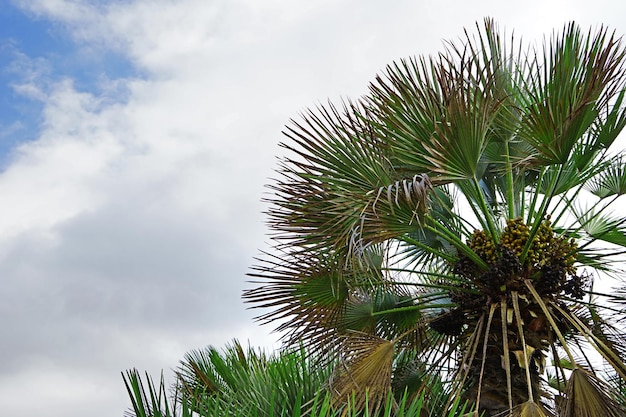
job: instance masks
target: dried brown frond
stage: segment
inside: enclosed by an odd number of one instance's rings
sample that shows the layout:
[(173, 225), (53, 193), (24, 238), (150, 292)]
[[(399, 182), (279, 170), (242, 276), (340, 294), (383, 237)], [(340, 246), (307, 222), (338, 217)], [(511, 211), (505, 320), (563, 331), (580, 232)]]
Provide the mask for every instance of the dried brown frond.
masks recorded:
[(370, 412), (383, 404), (391, 388), (392, 366), (395, 342), (364, 334), (355, 334), (347, 337), (344, 342), (344, 358), (337, 368), (330, 382), (333, 407), (340, 407), (350, 402), (354, 409), (362, 409), (367, 406)]
[(535, 402), (530, 400), (525, 402), (511, 410), (507, 417), (547, 417), (546, 413), (542, 406)]
[(595, 375), (583, 369), (579, 368), (573, 371), (567, 383), (566, 390), (566, 397), (560, 417), (622, 417), (626, 415), (626, 411), (615, 399), (611, 394), (611, 388)]

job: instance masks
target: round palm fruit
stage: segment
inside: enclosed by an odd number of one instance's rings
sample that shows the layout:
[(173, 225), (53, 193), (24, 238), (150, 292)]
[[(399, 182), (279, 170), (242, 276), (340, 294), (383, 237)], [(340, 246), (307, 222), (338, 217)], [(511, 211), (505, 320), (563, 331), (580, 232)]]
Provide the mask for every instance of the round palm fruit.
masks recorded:
[(564, 268), (557, 265), (544, 265), (541, 269), (541, 273), (537, 279), (535, 286), (538, 292), (543, 295), (550, 294), (556, 294), (564, 283), (567, 277)]
[(590, 281), (589, 277), (585, 275), (578, 276), (576, 275), (572, 275), (562, 284), (561, 289), (565, 294), (570, 296), (576, 299), (581, 299), (586, 295), (585, 288), (589, 287)]
[(519, 255), (509, 248), (503, 245), (500, 250), (501, 254), (498, 264), (501, 270), (508, 275), (520, 273), (521, 269), (521, 265), (519, 259)]
[(516, 256), (520, 256), (530, 236), (530, 230), (521, 217), (517, 217), (519, 218), (507, 220), (507, 224), (502, 233), (500, 240), (500, 244), (514, 252)]
[(458, 276), (471, 280), (472, 280), (481, 273), (480, 268), (471, 260), (467, 256), (463, 255), (456, 261), (453, 267), (453, 273)]
[(555, 243), (557, 238), (555, 236), (549, 218), (542, 222), (534, 238), (531, 246), (528, 251), (527, 260), (530, 265), (536, 265), (541, 268), (543, 265), (550, 264), (549, 259), (555, 255)]
[(576, 240), (561, 236), (555, 235), (548, 219), (541, 226), (534, 241), (529, 252), (529, 260), (531, 264), (540, 267), (547, 265), (558, 266), (565, 269), (566, 274), (575, 274), (574, 264), (576, 260), (577, 250)]
[[(553, 295), (565, 291), (576, 297), (580, 296), (584, 284), (578, 284), (575, 263), (577, 255), (576, 240), (555, 234), (548, 215), (545, 220), (541, 222), (530, 244), (530, 227), (526, 225), (521, 217), (507, 220), (497, 245), (489, 235), (481, 230), (475, 230), (468, 241), (468, 246), (490, 266), (487, 270), (481, 270), (467, 256), (461, 256), (454, 266), (454, 273), (469, 280), (482, 289), (499, 294), (516, 281), (516, 276), (523, 270), (526, 277), (533, 277), (540, 292), (546, 295)], [(526, 245), (528, 246), (523, 266), (519, 261)], [(467, 300), (463, 300), (466, 305)]]
[(499, 257), (497, 262), (490, 266), (488, 270), (484, 271), (475, 278), (473, 282), (482, 292), (494, 297), (496, 297), (506, 291), (509, 286), (521, 272), (521, 265), (518, 257), (513, 250), (501, 245), (499, 247)]
[(498, 257), (497, 251), (493, 239), (489, 236), (482, 230), (475, 230), (470, 238), (468, 242), (468, 246), (479, 256), (487, 263), (491, 265), (497, 261)]

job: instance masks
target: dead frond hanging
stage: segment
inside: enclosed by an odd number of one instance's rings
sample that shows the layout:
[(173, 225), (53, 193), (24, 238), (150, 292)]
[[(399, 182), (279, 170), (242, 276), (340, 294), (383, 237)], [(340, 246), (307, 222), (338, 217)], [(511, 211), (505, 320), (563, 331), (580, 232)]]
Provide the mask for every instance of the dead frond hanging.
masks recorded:
[(384, 193), (391, 215), (395, 215), (394, 206), (400, 208), (402, 203), (414, 208), (415, 215), (425, 212), (428, 207), (427, 202), (428, 193), (432, 188), (432, 184), (427, 174), (415, 174), (412, 178), (408, 179), (399, 180), (392, 184), (380, 187), (377, 191), (377, 195), (372, 205), (372, 212), (377, 216), (376, 206)]

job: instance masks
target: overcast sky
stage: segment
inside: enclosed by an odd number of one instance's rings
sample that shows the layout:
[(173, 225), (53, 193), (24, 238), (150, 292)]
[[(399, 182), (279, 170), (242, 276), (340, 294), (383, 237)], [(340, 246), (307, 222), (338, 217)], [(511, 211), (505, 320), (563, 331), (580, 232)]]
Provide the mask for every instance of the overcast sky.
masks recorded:
[(270, 327), (257, 327), (240, 298), (253, 258), (268, 245), (261, 198), (276, 166), (282, 127), (309, 106), (364, 94), (370, 80), (394, 59), (439, 51), (445, 39), (454, 39), (488, 15), (531, 42), (574, 19), (587, 29), (603, 23), (626, 35), (626, 3), (622, 1), (451, 1), (281, 0), (0, 0), (0, 410), (9, 417), (119, 417), (129, 405), (119, 372), (134, 367), (154, 373), (174, 367), (186, 351), (208, 345), (222, 346), (234, 337), (257, 346), (274, 346)]

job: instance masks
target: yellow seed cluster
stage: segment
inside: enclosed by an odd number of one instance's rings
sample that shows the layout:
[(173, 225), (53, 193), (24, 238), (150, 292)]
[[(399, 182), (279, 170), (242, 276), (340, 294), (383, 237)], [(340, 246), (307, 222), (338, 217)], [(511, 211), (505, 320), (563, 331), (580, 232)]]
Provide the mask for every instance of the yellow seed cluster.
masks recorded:
[(568, 239), (564, 237), (555, 237), (552, 242), (549, 249), (549, 253), (547, 253), (545, 257), (549, 256), (553, 258), (559, 258), (563, 260), (563, 264), (565, 269), (568, 274), (575, 274), (576, 269), (573, 264), (576, 262), (577, 250), (577, 245), (575, 239)]
[[(525, 260), (525, 264), (532, 267), (540, 268), (546, 265), (554, 265), (556, 261), (565, 267), (567, 273), (575, 274), (574, 264), (576, 259), (577, 247), (575, 240), (555, 235), (548, 216), (541, 224), (530, 246)], [(509, 219), (500, 237), (500, 245), (513, 251), (517, 257), (520, 257), (530, 236), (530, 228), (524, 223), (523, 218), (519, 217), (514, 219)], [(498, 249), (491, 238), (483, 230), (475, 230), (467, 244), (484, 260), (491, 265), (495, 264), (498, 260)]]
[(489, 264), (493, 264), (497, 262), (498, 256), (496, 248), (493, 239), (489, 236), (482, 230), (475, 230), (470, 238), (468, 242), (468, 246), (479, 256), (486, 262)]
[(527, 258), (528, 262), (532, 265), (542, 266), (550, 262), (548, 261), (554, 256), (554, 246), (557, 239), (554, 235), (550, 220), (546, 219), (540, 226), (529, 250)]
[(531, 265), (542, 266), (548, 264), (554, 264), (555, 261), (563, 262), (563, 266), (566, 267), (566, 271), (573, 274), (575, 271), (574, 265), (577, 250), (577, 246), (575, 240), (560, 236), (556, 236), (551, 226), (551, 223), (548, 217), (541, 225), (530, 249), (528, 255), (528, 261)]
[(522, 254), (523, 249), (527, 242), (530, 235), (530, 230), (521, 217), (507, 220), (507, 224), (500, 238), (500, 243), (512, 250), (518, 257)]
[[(464, 287), (477, 290), (476, 292), (458, 291), (451, 291), (450, 295), (451, 301), (457, 305), (459, 311), (472, 314), (483, 309), (494, 300), (509, 296), (512, 291), (531, 297), (525, 284), (526, 280), (532, 281), (534, 288), (543, 298), (554, 299), (561, 294), (580, 300), (586, 295), (589, 281), (586, 276), (577, 275), (575, 264), (578, 251), (576, 240), (565, 237), (554, 231), (548, 215), (538, 226), (532, 241), (529, 241), (532, 227), (526, 224), (522, 218), (508, 219), (496, 244), (490, 235), (482, 230), (475, 230), (467, 241), (468, 246), (483, 260), (487, 263), (487, 267), (479, 267), (474, 261), (475, 257), (460, 255), (458, 260), (454, 265), (453, 273), (463, 279)], [(439, 318), (431, 323), (432, 328), (443, 334), (457, 334), (461, 329), (455, 319), (446, 315)], [(521, 256), (527, 246), (527, 251), (522, 262)], [(461, 321), (469, 316), (459, 315)]]

